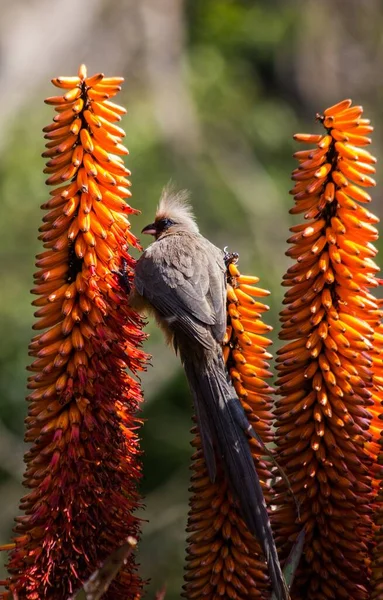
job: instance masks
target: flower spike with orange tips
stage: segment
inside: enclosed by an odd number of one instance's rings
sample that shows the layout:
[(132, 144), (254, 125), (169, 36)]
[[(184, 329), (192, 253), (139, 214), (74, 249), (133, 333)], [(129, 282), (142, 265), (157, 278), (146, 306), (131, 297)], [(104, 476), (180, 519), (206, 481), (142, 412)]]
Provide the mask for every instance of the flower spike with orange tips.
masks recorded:
[[(371, 596), (371, 600), (383, 600), (383, 474), (381, 472), (378, 493), (376, 498), (374, 516), (375, 533), (374, 537), (375, 547), (373, 548), (372, 561), (372, 576), (371, 585), (372, 591)], [(383, 471), (383, 432), (380, 439), (380, 453), (378, 462)], [(382, 425), (379, 426), (383, 429)]]
[[(374, 510), (374, 520), (375, 530), (374, 539), (375, 545), (373, 549), (371, 566), (372, 570), (371, 586), (372, 590), (371, 596), (371, 600), (383, 600), (383, 475), (380, 479), (380, 484)], [(380, 453), (379, 464), (383, 466), (383, 434), (380, 443), (382, 449)]]
[[(227, 477), (218, 461), (218, 470), (215, 482), (211, 483), (208, 475), (197, 428), (192, 430), (195, 436), (192, 443), (195, 450), (192, 460), (191, 497), (187, 531), (191, 534), (188, 539), (184, 595), (189, 600), (217, 600), (224, 597), (230, 600), (244, 600), (261, 599), (270, 594), (267, 568), (260, 545), (246, 527), (230, 489)], [(269, 467), (262, 458), (264, 443), (271, 441), (271, 394), (273, 390), (265, 380), (271, 376), (268, 362), (272, 356), (265, 350), (271, 342), (264, 334), (272, 329), (262, 321), (262, 314), (269, 309), (261, 299), (270, 293), (254, 286), (259, 282), (259, 278), (241, 275), (235, 263), (236, 259), (234, 254), (228, 265), (228, 291), (227, 310), (228, 324), (224, 347), (224, 356), (235, 388), (245, 410), (249, 422), (261, 439), (261, 446), (254, 438), (249, 441), (265, 498), (270, 501), (269, 483), (271, 476)]]
[(365, 148), (370, 142), (371, 123), (362, 117), (363, 109), (346, 99), (316, 117), (327, 131), (322, 135), (297, 134), (294, 139), (316, 146), (294, 153), (300, 164), (293, 172), (295, 207), (290, 210), (293, 215), (303, 213), (307, 222), (292, 227), (288, 255), (296, 261), (287, 271), (283, 284), (289, 288), (285, 295), (280, 338), (288, 343), (278, 351), (279, 390), (280, 398), (275, 405), (277, 460), (285, 470), (294, 492), (301, 504), (300, 520), (295, 518), (293, 502), (278, 483), (273, 520), (277, 544), (284, 558), (302, 526), (306, 530), (303, 557), (293, 591), (294, 600), (369, 599), (369, 552), (372, 542), (371, 502), (374, 496), (373, 467), (377, 454), (376, 431), (371, 425), (377, 399), (377, 387), (374, 381), (375, 365), (382, 360), (374, 355), (373, 343), (382, 315), (379, 303), (370, 290), (378, 285), (376, 274), (379, 269), (374, 261), (377, 250), (372, 243), (378, 239), (377, 218), (364, 207), (372, 199), (362, 187), (374, 186), (375, 159)]
[[(109, 78), (99, 74), (88, 78), (85, 67), (81, 66), (77, 77), (57, 78), (52, 81), (62, 94), (45, 100), (55, 107), (56, 114), (51, 125), (45, 127), (48, 184), (55, 186), (50, 199), (41, 207), (47, 211), (39, 231), (45, 250), (37, 256), (34, 293), (37, 320), (33, 327), (37, 332), (30, 345), (30, 355), (34, 357), (30, 369), (26, 441), (33, 444), (25, 456), (26, 469), (24, 483), (30, 492), (20, 501), (24, 516), (16, 517), (15, 538), (8, 564), (9, 577), (2, 598), (15, 596), (29, 600), (67, 600), (113, 551), (124, 543), (129, 535), (139, 535), (139, 522), (133, 513), (140, 503), (137, 487), (141, 473), (137, 432), (140, 423), (136, 416), (142, 397), (140, 387), (134, 375), (145, 368), (146, 356), (140, 348), (144, 337), (141, 318), (128, 307), (127, 299), (116, 274), (125, 264), (128, 278), (132, 276), (134, 264), (128, 247), (138, 247), (138, 241), (130, 232), (128, 215), (137, 212), (125, 202), (130, 196), (128, 174), (121, 157), (128, 152), (120, 142), (125, 133), (116, 123), (126, 111), (109, 100), (120, 90), (121, 78)], [(137, 599), (142, 586), (132, 555), (104, 598)]]
[[(374, 515), (374, 539), (375, 545), (373, 549), (371, 567), (372, 571), (371, 586), (371, 600), (383, 600), (383, 361), (381, 357), (383, 353), (383, 322), (375, 330), (372, 353), (374, 372), (373, 376), (374, 388), (373, 399), (374, 397), (374, 406), (370, 408), (372, 414), (371, 429), (373, 433), (373, 439), (370, 443), (370, 452), (378, 457), (375, 467), (373, 484), (376, 495), (373, 506)], [(379, 299), (378, 302), (381, 307), (383, 306), (383, 299)], [(383, 280), (379, 279), (379, 284), (383, 285)]]

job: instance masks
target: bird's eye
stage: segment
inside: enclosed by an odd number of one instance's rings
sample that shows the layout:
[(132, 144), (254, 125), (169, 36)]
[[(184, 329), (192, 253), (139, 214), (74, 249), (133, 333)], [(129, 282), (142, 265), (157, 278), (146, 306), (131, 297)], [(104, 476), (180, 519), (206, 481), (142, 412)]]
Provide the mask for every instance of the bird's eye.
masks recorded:
[(162, 231), (167, 229), (176, 223), (172, 220), (168, 218), (162, 218), (164, 219), (160, 219), (157, 223), (158, 228)]

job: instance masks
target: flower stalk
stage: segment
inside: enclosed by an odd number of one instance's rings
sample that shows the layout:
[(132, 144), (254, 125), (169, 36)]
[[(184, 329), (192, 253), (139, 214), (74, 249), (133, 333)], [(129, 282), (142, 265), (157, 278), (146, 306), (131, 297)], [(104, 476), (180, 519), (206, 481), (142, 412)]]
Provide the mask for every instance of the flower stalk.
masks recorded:
[[(37, 256), (33, 305), (37, 308), (34, 328), (37, 332), (28, 349), (33, 361), (30, 367), (27, 426), (25, 440), (32, 445), (24, 458), (26, 465), (24, 484), (30, 490), (19, 505), (25, 515), (16, 518), (14, 548), (9, 557), (7, 589), (2, 598), (12, 595), (29, 600), (48, 599), (67, 600), (128, 536), (139, 536), (139, 520), (133, 515), (140, 502), (137, 486), (141, 473), (137, 430), (140, 424), (137, 413), (142, 397), (140, 387), (134, 375), (145, 368), (146, 357), (140, 347), (144, 337), (141, 318), (129, 308), (126, 295), (120, 286), (118, 272), (123, 270), (130, 279), (135, 265), (128, 247), (138, 247), (138, 241), (130, 232), (129, 215), (137, 212), (125, 202), (130, 196), (128, 174), (121, 156), (129, 153), (121, 142), (125, 132), (116, 124), (127, 111), (109, 100), (121, 89), (122, 78), (106, 78), (101, 73), (88, 78), (83, 64), (77, 76), (53, 79), (61, 94), (47, 99), (46, 103), (55, 107), (56, 117), (45, 129), (47, 165), (44, 172), (49, 175), (46, 183), (54, 187), (50, 198), (42, 207), (46, 212), (39, 233), (45, 250)], [(138, 599), (141, 586), (132, 554), (104, 598)]]
[(300, 165), (293, 171), (295, 207), (289, 211), (293, 214), (304, 214), (306, 222), (292, 227), (288, 255), (296, 261), (286, 272), (283, 285), (289, 288), (285, 295), (280, 338), (288, 343), (278, 351), (278, 390), (280, 395), (275, 412), (276, 426), (277, 460), (285, 470), (300, 505), (300, 519), (295, 518), (293, 499), (284, 493), (279, 482), (274, 502), (278, 506), (273, 516), (277, 545), (285, 558), (302, 526), (306, 532), (303, 558), (293, 591), (293, 599), (320, 600), (348, 598), (368, 600), (372, 535), (371, 503), (374, 496), (373, 470), (377, 455), (377, 433), (372, 419), (381, 397), (376, 378), (374, 344), (382, 316), (381, 306), (369, 289), (379, 286), (376, 274), (379, 270), (374, 261), (377, 251), (373, 243), (379, 237), (375, 226), (379, 219), (364, 207), (372, 198), (360, 187), (374, 187), (375, 159), (365, 148), (371, 141), (368, 135), (372, 130), (369, 120), (362, 118), (363, 110), (346, 99), (316, 117), (326, 130), (323, 135), (297, 134), (294, 139), (316, 147), (294, 153)]
[[(196, 426), (192, 431), (194, 435), (192, 446), (196, 449), (192, 458), (191, 497), (187, 531), (191, 534), (188, 539), (184, 594), (188, 600), (225, 598), (235, 600), (264, 598), (270, 590), (266, 563), (259, 543), (248, 530), (240, 515), (238, 507), (229, 487), (227, 477), (217, 457), (218, 470), (215, 483), (210, 482), (203, 455), (200, 437)], [(265, 290), (255, 287), (259, 281), (258, 277), (242, 276), (234, 262), (228, 265), (228, 294), (227, 309), (228, 325), (223, 348), (224, 356), (233, 384), (245, 410), (248, 420), (265, 444), (272, 440), (271, 429), (272, 419), (270, 394), (274, 391), (265, 380), (272, 376), (268, 362), (272, 356), (265, 349), (272, 343), (264, 334), (272, 329), (262, 321), (262, 315), (269, 307), (255, 299), (270, 294)], [(267, 503), (270, 498), (269, 483), (271, 476), (269, 467), (263, 459), (264, 449), (255, 439), (249, 439), (251, 450)]]

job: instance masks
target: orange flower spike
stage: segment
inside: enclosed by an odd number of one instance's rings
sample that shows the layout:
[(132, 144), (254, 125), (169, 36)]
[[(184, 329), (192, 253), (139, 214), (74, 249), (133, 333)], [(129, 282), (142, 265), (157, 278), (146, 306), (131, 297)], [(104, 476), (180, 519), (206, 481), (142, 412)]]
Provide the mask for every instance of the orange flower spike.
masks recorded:
[[(373, 439), (369, 445), (369, 450), (372, 455), (378, 455), (378, 459), (376, 464), (374, 473), (375, 479), (373, 482), (374, 490), (377, 494), (374, 505), (374, 517), (375, 533), (374, 538), (375, 544), (372, 555), (372, 577), (371, 586), (372, 590), (371, 597), (372, 600), (383, 600), (383, 363), (381, 358), (383, 349), (383, 325), (379, 322), (376, 328), (374, 338), (374, 350), (372, 354), (373, 362), (373, 371), (374, 393), (373, 392), (374, 405), (371, 409), (373, 417), (371, 424), (371, 429), (373, 433)], [(380, 308), (383, 304), (383, 299), (378, 299), (377, 303)], [(382, 280), (379, 280), (379, 284), (382, 284)]]
[(379, 237), (375, 225), (379, 220), (363, 206), (371, 197), (358, 186), (374, 186), (375, 158), (363, 147), (371, 141), (365, 135), (373, 130), (362, 116), (363, 107), (351, 107), (351, 100), (344, 100), (316, 117), (327, 128), (324, 135), (296, 134), (296, 141), (317, 144), (315, 148), (294, 153), (300, 164), (293, 174), (295, 206), (290, 212), (294, 214), (303, 213), (307, 223), (292, 227), (288, 255), (297, 261), (285, 274), (283, 285), (290, 288), (285, 295), (280, 339), (290, 341), (278, 351), (279, 397), (275, 408), (277, 459), (284, 469), (301, 506), (300, 520), (296, 520), (294, 500), (285, 493), (282, 482), (277, 483), (274, 501), (278, 508), (273, 514), (274, 529), (281, 554), (286, 557), (296, 536), (303, 527), (306, 533), (303, 557), (294, 587), (293, 598), (309, 600), (326, 600), (332, 598), (368, 599), (370, 573), (368, 549), (372, 541), (371, 503), (378, 487), (374, 475), (378, 449), (378, 431), (375, 414), (379, 412), (381, 360), (375, 350), (383, 310), (369, 289), (377, 286), (374, 241)]
[[(226, 598), (230, 600), (252, 600), (264, 598), (270, 591), (266, 564), (259, 544), (248, 531), (241, 517), (228, 485), (227, 479), (217, 456), (218, 470), (215, 483), (210, 483), (204, 459), (198, 429), (193, 428), (194, 438), (192, 444), (196, 451), (192, 458), (191, 497), (187, 531), (189, 532), (184, 592), (183, 596), (190, 600), (204, 598), (211, 600)], [(228, 324), (223, 351), (233, 384), (242, 403), (249, 421), (265, 444), (272, 440), (271, 388), (264, 380), (272, 376), (268, 362), (271, 356), (266, 349), (270, 342), (263, 335), (272, 329), (262, 321), (262, 313), (269, 309), (255, 298), (265, 296), (269, 292), (253, 286), (260, 280), (256, 277), (242, 276), (233, 261), (228, 267), (228, 298), (227, 302)], [(271, 471), (262, 457), (264, 451), (256, 441), (251, 438), (250, 443), (256, 466), (266, 500), (270, 501), (270, 487)]]
[[(26, 469), (24, 485), (31, 490), (20, 502), (26, 516), (17, 518), (15, 546), (9, 557), (6, 599), (13, 593), (28, 600), (51, 598), (66, 600), (115, 549), (124, 543), (129, 535), (139, 535), (139, 522), (133, 513), (140, 503), (137, 487), (140, 477), (137, 411), (142, 398), (139, 384), (126, 370), (134, 374), (145, 369), (146, 357), (140, 347), (144, 337), (141, 318), (128, 307), (126, 291), (122, 290), (116, 270), (121, 269), (129, 279), (133, 275), (134, 260), (129, 253), (129, 245), (139, 247), (138, 241), (129, 231), (128, 213), (133, 212), (125, 200), (130, 194), (123, 164), (117, 181), (107, 165), (120, 165), (118, 154), (128, 152), (121, 144), (122, 130), (114, 128), (111, 138), (111, 122), (126, 111), (106, 100), (118, 90), (114, 80), (100, 74), (87, 78), (85, 66), (81, 66), (78, 77), (57, 78), (52, 81), (64, 94), (47, 100), (58, 113), (52, 124), (46, 127), (48, 184), (57, 186), (43, 208), (48, 211), (40, 231), (45, 250), (37, 256), (34, 293), (40, 297), (32, 303), (37, 307), (35, 329), (39, 332), (30, 343), (30, 355), (34, 357), (28, 385), (30, 391), (26, 438), (33, 445), (25, 456)], [(140, 593), (141, 582), (137, 574), (134, 558), (130, 558), (104, 598), (136, 599)], [(99, 138), (95, 137), (85, 113), (99, 123), (97, 115), (103, 113)]]
[[(374, 517), (375, 531), (374, 542), (375, 540), (375, 546), (373, 550), (372, 561), (372, 580), (371, 584), (372, 589), (371, 600), (383, 600), (383, 474), (381, 471), (380, 475), (380, 483), (376, 500)], [(380, 469), (383, 470), (383, 433), (380, 439), (380, 450), (379, 461)], [(379, 428), (382, 428), (381, 423)]]

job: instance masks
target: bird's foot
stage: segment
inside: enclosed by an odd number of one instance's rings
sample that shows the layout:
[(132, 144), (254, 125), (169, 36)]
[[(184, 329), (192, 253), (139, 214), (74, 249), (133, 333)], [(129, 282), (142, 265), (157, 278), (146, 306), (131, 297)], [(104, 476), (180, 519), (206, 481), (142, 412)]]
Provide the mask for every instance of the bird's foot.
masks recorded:
[(121, 258), (121, 269), (112, 271), (117, 277), (120, 287), (128, 294), (130, 294), (131, 288), (131, 284), (129, 278), (128, 270), (127, 266), (127, 262), (125, 258)]
[(235, 263), (238, 261), (239, 255), (237, 252), (228, 252), (228, 248), (227, 245), (224, 249), (224, 261), (227, 268), (231, 263)]

